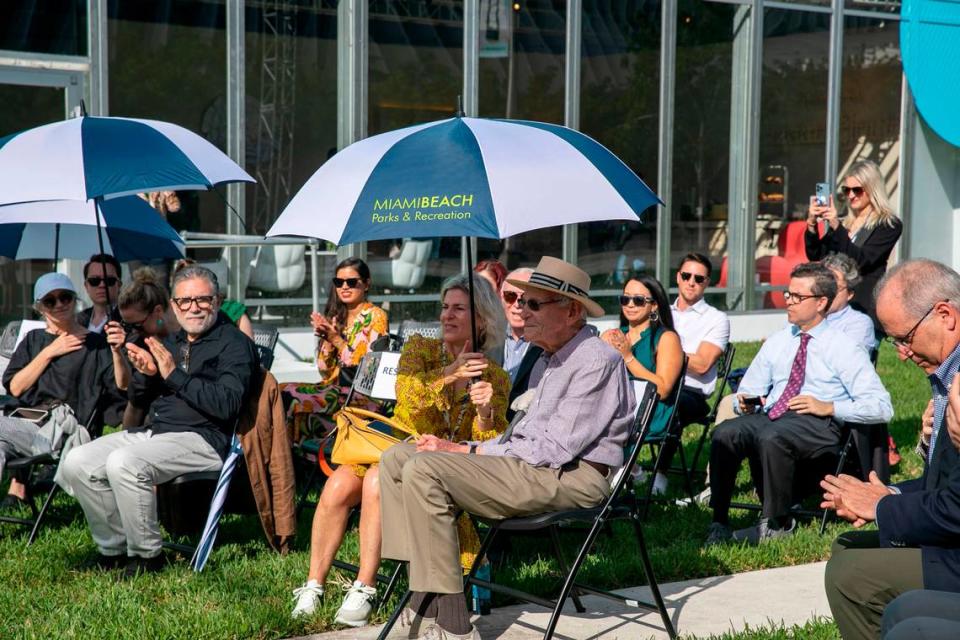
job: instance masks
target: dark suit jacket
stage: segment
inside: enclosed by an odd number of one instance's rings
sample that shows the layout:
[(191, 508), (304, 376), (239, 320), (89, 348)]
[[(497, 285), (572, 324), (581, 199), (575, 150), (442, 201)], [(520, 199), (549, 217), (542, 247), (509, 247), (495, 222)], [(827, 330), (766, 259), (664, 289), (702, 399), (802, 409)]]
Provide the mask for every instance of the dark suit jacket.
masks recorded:
[(808, 229), (804, 236), (807, 259), (815, 261), (820, 260), (832, 253), (840, 253), (848, 255), (856, 261), (863, 281), (854, 289), (855, 296), (851, 305), (869, 315), (876, 324), (875, 303), (873, 296), (874, 287), (885, 272), (889, 257), (902, 232), (902, 222), (894, 217), (893, 226), (879, 224), (853, 243), (846, 229), (842, 225), (835, 230), (829, 228), (822, 238)]
[(535, 364), (543, 352), (542, 348), (532, 344), (528, 348), (517, 371), (517, 375), (512, 385), (508, 399), (508, 407), (506, 415), (508, 423), (513, 419), (514, 413), (509, 407), (515, 398), (523, 394), (528, 388), (531, 374)]
[(957, 453), (943, 424), (937, 439), (933, 458), (921, 478), (897, 484), (903, 495), (882, 498), (877, 506), (877, 521), (881, 545), (887, 547), (920, 547), (922, 552), (924, 588), (960, 592), (960, 466)]

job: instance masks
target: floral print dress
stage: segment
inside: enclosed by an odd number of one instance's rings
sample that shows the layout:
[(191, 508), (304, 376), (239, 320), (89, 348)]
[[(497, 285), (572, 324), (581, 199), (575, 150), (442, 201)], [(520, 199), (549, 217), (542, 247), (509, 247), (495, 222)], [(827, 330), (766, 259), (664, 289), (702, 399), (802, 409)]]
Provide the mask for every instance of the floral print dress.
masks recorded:
[[(288, 422), (292, 422), (294, 441), (299, 442), (308, 437), (322, 436), (334, 427), (333, 416), (341, 406), (350, 388), (340, 385), (341, 367), (356, 367), (368, 351), (371, 344), (380, 336), (388, 333), (388, 318), (383, 310), (369, 302), (364, 302), (353, 322), (343, 334), (346, 345), (338, 352), (329, 341), (322, 341), (317, 354), (317, 365), (322, 380), (318, 383), (286, 383), (281, 389), (292, 397), (287, 413)], [(368, 399), (357, 396), (353, 404), (375, 411), (378, 407)]]
[[(476, 418), (476, 408), (465, 391), (455, 392), (452, 386), (444, 386), (442, 370), (454, 361), (454, 357), (444, 350), (442, 341), (413, 335), (405, 343), (400, 360), (396, 385), (397, 403), (394, 413), (394, 419), (415, 429), (418, 434), (430, 434), (456, 442), (467, 440), (478, 441), (493, 439), (503, 433), (508, 425), (506, 416), (510, 387), (509, 375), (492, 361), (479, 379), (492, 384), (494, 394), (492, 399), (493, 419), (492, 429), (482, 431)], [(457, 522), (461, 553), (461, 566), (467, 569), (472, 566), (480, 544), (478, 535), (468, 516), (464, 513)]]

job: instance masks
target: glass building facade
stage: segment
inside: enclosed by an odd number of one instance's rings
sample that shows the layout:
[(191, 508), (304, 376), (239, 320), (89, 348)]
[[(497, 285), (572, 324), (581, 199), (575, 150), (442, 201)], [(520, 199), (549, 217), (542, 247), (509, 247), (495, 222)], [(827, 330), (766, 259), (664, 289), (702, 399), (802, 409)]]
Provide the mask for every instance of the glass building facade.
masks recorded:
[[(628, 270), (646, 271), (672, 287), (677, 259), (691, 250), (707, 254), (716, 266), (711, 302), (729, 309), (749, 310), (781, 305), (774, 257), (792, 251), (789, 223), (802, 219), (817, 182), (836, 184), (849, 164), (864, 157), (879, 162), (894, 204), (901, 201), (904, 108), (912, 108), (903, 86), (899, 47), (899, 3), (867, 0), (752, 1), (662, 0), (64, 0), (35, 2), (13, 0), (0, 4), (0, 136), (77, 113), (83, 99), (88, 113), (162, 119), (188, 127), (221, 148), (259, 180), (257, 185), (224, 189), (222, 193), (184, 193), (182, 210), (169, 219), (177, 230), (262, 234), (309, 176), (339, 149), (362, 137), (455, 114), (459, 100), (468, 116), (541, 120), (580, 129), (608, 147), (660, 194), (666, 205), (645, 211), (639, 223), (598, 223), (552, 228), (499, 241), (475, 240), (477, 259), (498, 258), (510, 268), (535, 265), (543, 254), (562, 256), (586, 269), (610, 313)], [(464, 268), (465, 239), (443, 237), (418, 246), (400, 239), (339, 248), (385, 264), (414, 257), (425, 263), (426, 275), (418, 282), (374, 282), (377, 293), (392, 302), (392, 317), (431, 316), (442, 279)], [(25, 306), (29, 283), (50, 264), (0, 264), (0, 313), (9, 316)]]

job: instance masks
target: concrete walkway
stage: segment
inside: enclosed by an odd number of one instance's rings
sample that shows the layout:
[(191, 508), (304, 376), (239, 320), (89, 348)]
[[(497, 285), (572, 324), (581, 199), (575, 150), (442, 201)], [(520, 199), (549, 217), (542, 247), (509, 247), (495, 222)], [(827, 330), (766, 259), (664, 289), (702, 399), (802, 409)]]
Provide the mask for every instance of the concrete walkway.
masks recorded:
[[(708, 637), (714, 634), (780, 624), (788, 627), (803, 623), (816, 616), (831, 617), (823, 586), (824, 562), (660, 585), (661, 592), (678, 633), (686, 637)], [(583, 599), (587, 612), (578, 615), (570, 602), (559, 622), (555, 637), (559, 640), (633, 640), (643, 638), (667, 638), (657, 613), (629, 613), (615, 602), (595, 597), (587, 597)], [(538, 606), (522, 604), (495, 609), (490, 615), (474, 618), (483, 640), (524, 640), (541, 638), (550, 614)], [(376, 638), (380, 627), (364, 627), (308, 636), (312, 640), (364, 640)], [(619, 591), (642, 600), (650, 600), (649, 589), (641, 587)]]

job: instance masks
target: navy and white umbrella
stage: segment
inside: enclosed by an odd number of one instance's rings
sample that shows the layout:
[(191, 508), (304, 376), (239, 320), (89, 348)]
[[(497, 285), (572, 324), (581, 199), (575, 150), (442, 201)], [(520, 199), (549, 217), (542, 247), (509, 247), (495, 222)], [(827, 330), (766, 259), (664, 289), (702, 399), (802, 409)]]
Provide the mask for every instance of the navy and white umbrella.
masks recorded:
[(206, 522), (199, 541), (191, 560), (191, 567), (197, 572), (203, 571), (211, 553), (219, 530), (219, 521), (222, 515), (229, 490), (232, 477), (238, 465), (243, 462), (243, 452), (238, 435), (234, 433), (231, 440), (231, 446), (222, 468), (211, 502)]
[(642, 211), (661, 201), (622, 160), (593, 139), (567, 127), (537, 122), (456, 117), (373, 136), (350, 145), (323, 164), (294, 197), (266, 235), (316, 237), (340, 244), (369, 240), (420, 237), (465, 236), (503, 238), (540, 228), (583, 222), (618, 220), (637, 221)]
[(254, 182), (253, 178), (216, 147), (198, 135), (180, 126), (160, 121), (112, 117), (91, 117), (85, 116), (41, 126), (0, 138), (0, 204), (47, 200), (79, 200), (106, 199), (145, 192), (165, 190), (205, 190), (222, 183), (237, 182)]
[[(184, 254), (184, 242), (171, 226), (144, 200), (134, 195), (105, 201), (40, 201), (0, 206), (0, 255), (16, 260), (73, 258), (82, 259), (103, 251), (113, 255), (120, 261), (182, 258)], [(98, 233), (98, 223), (104, 233), (102, 239)]]

